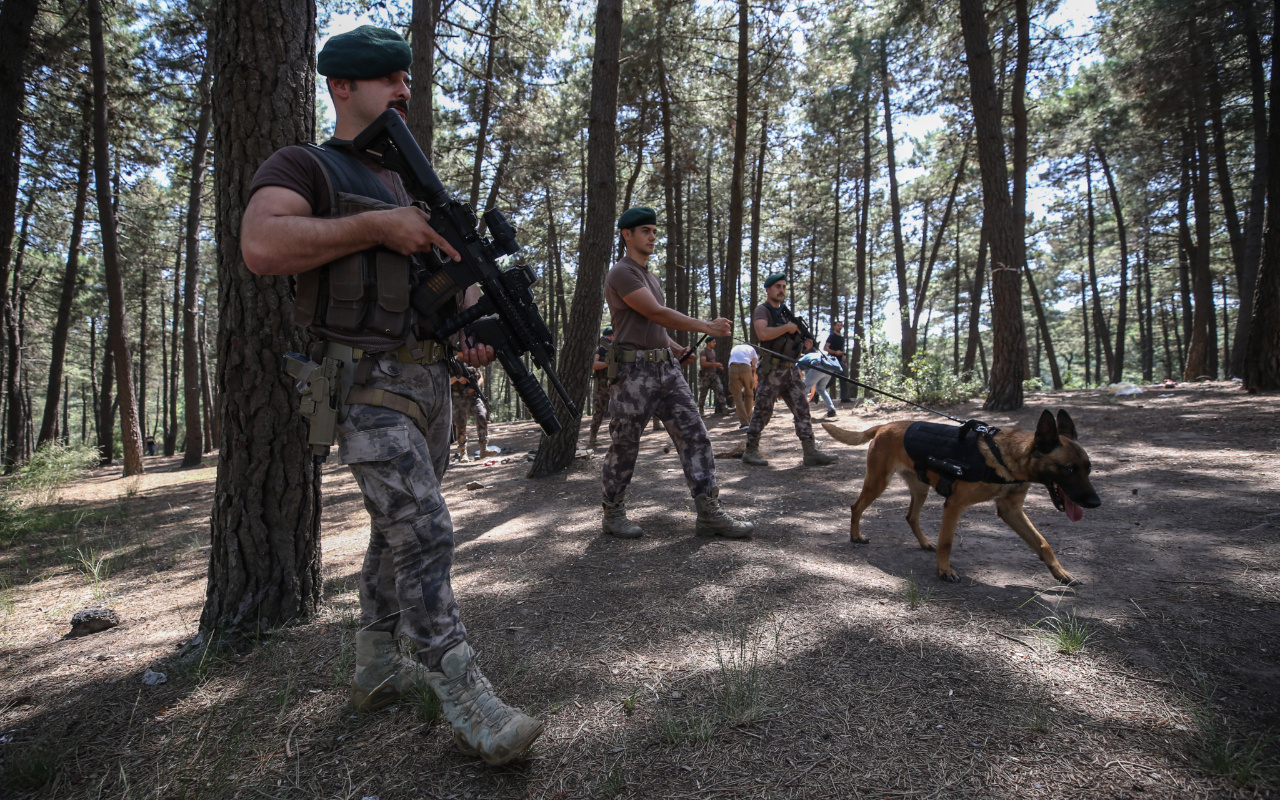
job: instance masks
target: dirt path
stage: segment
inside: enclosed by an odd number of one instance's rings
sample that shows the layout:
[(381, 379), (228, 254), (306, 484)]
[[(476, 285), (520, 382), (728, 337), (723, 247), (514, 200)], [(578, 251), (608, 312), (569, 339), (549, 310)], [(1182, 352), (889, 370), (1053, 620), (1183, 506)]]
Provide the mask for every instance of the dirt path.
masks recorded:
[[(538, 443), (530, 424), (496, 425), (492, 439), (512, 460), (451, 466), (445, 487), (457, 531), (455, 590), (484, 669), (506, 696), (546, 718), (547, 728), (531, 759), (498, 771), (456, 754), (443, 725), (420, 721), (414, 702), (362, 717), (345, 706), (356, 611), (355, 583), (368, 522), (349, 472), (335, 467), (325, 474), (325, 609), (317, 619), (280, 631), (250, 653), (179, 670), (164, 661), (194, 632), (203, 595), (213, 468), (183, 472), (165, 458), (136, 483), (105, 469), (71, 487), (58, 517), (0, 552), (0, 748), (11, 793), (23, 796), (14, 777), (46, 769), (54, 784), (27, 794), (60, 797), (698, 798), (945, 797), (1010, 798), (1272, 797), (1275, 771), (1250, 779), (1240, 768), (1275, 763), (1280, 697), (1276, 611), (1280, 608), (1280, 396), (1247, 397), (1229, 384), (1209, 384), (1115, 400), (1096, 392), (1035, 395), (1020, 413), (982, 416), (987, 422), (1031, 428), (1045, 403), (1072, 411), (1104, 505), (1073, 524), (1033, 487), (1027, 512), (1083, 586), (1065, 591), (987, 505), (968, 511), (952, 558), (963, 583), (942, 585), (903, 521), (908, 493), (896, 482), (863, 519), (868, 546), (848, 542), (848, 507), (862, 481), (865, 453), (817, 436), (841, 461), (829, 468), (803, 468), (789, 419), (781, 407), (762, 442), (773, 466), (757, 470), (723, 458), (718, 467), (726, 503), (758, 523), (749, 543), (695, 538), (692, 504), (665, 434), (647, 433), (629, 501), (647, 536), (633, 543), (599, 536), (599, 458), (578, 461), (565, 476), (529, 482), (523, 455)], [(73, 611), (101, 600), (117, 609), (125, 623), (100, 635), (62, 640)], [(1086, 626), (1091, 638), (1079, 655), (1059, 653), (1045, 618)], [(913, 414), (876, 407), (841, 412), (840, 425), (855, 428)], [(90, 549), (113, 556), (110, 574), (94, 585), (81, 564)], [(718, 452), (739, 443), (731, 421), (707, 419)], [(935, 495), (925, 507), (923, 527), (934, 535), (942, 505)], [(1205, 766), (1218, 752), (1244, 784)], [(165, 684), (143, 686), (147, 666), (169, 674)], [(960, 417), (980, 414), (976, 405), (950, 409)]]

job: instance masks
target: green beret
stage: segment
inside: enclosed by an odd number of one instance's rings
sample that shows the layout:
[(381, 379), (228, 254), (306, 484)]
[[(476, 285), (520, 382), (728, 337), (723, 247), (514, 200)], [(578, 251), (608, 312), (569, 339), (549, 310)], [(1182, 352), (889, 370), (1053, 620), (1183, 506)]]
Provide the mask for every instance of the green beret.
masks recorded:
[(378, 78), (403, 70), (408, 70), (412, 60), (412, 52), (409, 44), (400, 34), (390, 29), (369, 25), (364, 25), (353, 30), (331, 37), (319, 53), (317, 65), (319, 74), (331, 78), (363, 80)]
[(763, 285), (765, 289), (769, 288), (775, 283), (779, 281), (785, 281), (787, 276), (783, 273), (779, 272), (780, 273), (773, 273), (766, 278)]
[(617, 224), (618, 230), (628, 229), (643, 225), (657, 225), (657, 215), (653, 208), (642, 206), (631, 208), (622, 214), (618, 220)]
[(608, 336), (613, 334), (613, 326), (609, 325), (604, 328), (602, 332), (602, 335)]

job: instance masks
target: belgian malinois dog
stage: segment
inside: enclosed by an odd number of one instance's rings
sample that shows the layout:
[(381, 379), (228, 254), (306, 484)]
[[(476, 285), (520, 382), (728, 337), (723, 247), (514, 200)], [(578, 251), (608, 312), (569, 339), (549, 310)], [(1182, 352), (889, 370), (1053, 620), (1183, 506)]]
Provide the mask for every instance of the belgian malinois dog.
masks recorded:
[(858, 544), (869, 541), (860, 532), (860, 516), (884, 492), (893, 473), (898, 473), (910, 488), (911, 500), (906, 518), (922, 549), (936, 551), (938, 578), (955, 583), (961, 580), (950, 564), (951, 547), (960, 516), (968, 506), (995, 499), (999, 517), (1034, 550), (1059, 582), (1069, 585), (1077, 581), (1060, 565), (1055, 553), (1024, 512), (1024, 501), (1032, 482), (1044, 485), (1055, 507), (1075, 522), (1083, 518), (1085, 508), (1097, 508), (1102, 502), (1088, 479), (1092, 467), (1086, 451), (1077, 443), (1075, 425), (1065, 410), (1059, 410), (1056, 420), (1049, 410), (1043, 411), (1034, 434), (1015, 429), (1000, 430), (990, 439), (997, 445), (995, 454), (987, 441), (979, 441), (978, 448), (985, 463), (1007, 483), (955, 481), (945, 503), (937, 547), (922, 532), (918, 517), (931, 487), (937, 486), (942, 476), (933, 470), (926, 471), (927, 483), (921, 480), (903, 442), (912, 421), (889, 422), (855, 433), (825, 422), (823, 426), (834, 439), (856, 447), (869, 442), (866, 474), (859, 498), (851, 505), (850, 540)]

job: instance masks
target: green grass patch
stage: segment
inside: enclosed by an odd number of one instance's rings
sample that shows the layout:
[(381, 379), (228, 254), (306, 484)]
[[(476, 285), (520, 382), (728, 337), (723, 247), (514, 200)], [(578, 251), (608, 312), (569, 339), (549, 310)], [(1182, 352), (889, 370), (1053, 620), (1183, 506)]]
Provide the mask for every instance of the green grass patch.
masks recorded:
[(913, 609), (926, 605), (932, 601), (935, 589), (923, 587), (914, 572), (908, 572), (902, 591), (902, 597)]
[(1095, 633), (1088, 622), (1079, 618), (1073, 609), (1064, 614), (1056, 614), (1043, 618), (1034, 625), (1039, 628), (1059, 653), (1075, 655), (1083, 651), (1094, 637)]

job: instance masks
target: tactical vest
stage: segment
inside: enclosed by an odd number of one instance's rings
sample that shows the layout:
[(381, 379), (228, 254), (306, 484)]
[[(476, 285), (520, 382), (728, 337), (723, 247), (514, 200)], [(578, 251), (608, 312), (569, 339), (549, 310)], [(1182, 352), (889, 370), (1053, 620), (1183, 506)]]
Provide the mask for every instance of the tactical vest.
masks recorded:
[(993, 435), (1000, 430), (971, 421), (961, 426), (922, 422), (915, 422), (909, 426), (904, 436), (903, 445), (914, 466), (921, 481), (928, 483), (927, 473), (932, 470), (940, 476), (935, 488), (940, 495), (947, 497), (951, 495), (956, 481), (1004, 484), (1018, 482), (1005, 479), (999, 471), (988, 464), (979, 447), (979, 441), (984, 438), (992, 455), (1003, 467), (1003, 459)]
[[(763, 347), (793, 359), (799, 358), (803, 344), (798, 334), (788, 333), (766, 342), (761, 343)], [(768, 323), (769, 327), (779, 327), (792, 322), (781, 305), (776, 308), (769, 302), (762, 303), (769, 317)]]
[[(424, 271), (422, 259), (434, 262), (434, 256), (410, 257), (380, 246), (349, 254), (296, 277), (294, 322), (322, 339), (360, 347), (371, 351), (393, 349), (410, 339), (430, 337), (410, 302), (412, 290)], [(388, 210), (412, 204), (410, 198), (398, 184), (394, 195), (373, 172), (353, 155), (330, 141), (321, 145), (307, 144), (307, 151), (321, 167), (330, 193), (330, 218), (343, 217), (376, 210)]]

